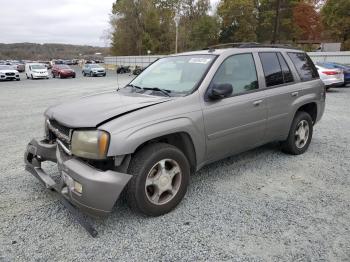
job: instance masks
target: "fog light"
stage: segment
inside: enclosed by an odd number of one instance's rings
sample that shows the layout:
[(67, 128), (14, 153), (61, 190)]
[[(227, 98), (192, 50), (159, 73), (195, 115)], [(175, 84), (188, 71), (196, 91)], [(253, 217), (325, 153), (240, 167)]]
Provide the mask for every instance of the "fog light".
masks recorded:
[(74, 189), (77, 193), (82, 194), (82, 189), (83, 191), (82, 185), (76, 181), (74, 181)]

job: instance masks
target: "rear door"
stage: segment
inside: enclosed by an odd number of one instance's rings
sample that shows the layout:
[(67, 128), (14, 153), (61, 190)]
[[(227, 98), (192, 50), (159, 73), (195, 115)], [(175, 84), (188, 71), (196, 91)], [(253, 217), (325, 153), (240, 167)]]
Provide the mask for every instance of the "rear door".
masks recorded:
[(295, 111), (295, 107), (302, 96), (306, 95), (309, 89), (311, 90), (314, 85), (319, 85), (316, 80), (314, 84), (310, 81), (318, 78), (317, 70), (309, 58), (304, 52), (258, 52), (265, 76), (265, 84), (268, 113), (266, 136), (267, 141), (284, 140), (288, 135)]
[(245, 53), (241, 54), (236, 54), (229, 57), (224, 60), (218, 69), (209, 87), (208, 93), (214, 84), (230, 83), (233, 87), (233, 92), (231, 96), (220, 100), (212, 101), (206, 97), (203, 106), (203, 111), (204, 121), (207, 139), (207, 158), (209, 162), (219, 159), (232, 154), (241, 152), (262, 143), (264, 135), (267, 115), (266, 103), (264, 95), (264, 92), (259, 92), (259, 83), (254, 58), (252, 53)]

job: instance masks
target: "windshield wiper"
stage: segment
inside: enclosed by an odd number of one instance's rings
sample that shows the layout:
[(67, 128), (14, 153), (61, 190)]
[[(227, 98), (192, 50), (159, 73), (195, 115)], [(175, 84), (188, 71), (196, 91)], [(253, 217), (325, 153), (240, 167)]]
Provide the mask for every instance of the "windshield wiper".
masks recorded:
[[(141, 87), (136, 85), (131, 84), (127, 84), (129, 85), (126, 85), (126, 87), (132, 87), (134, 91), (136, 89), (142, 90), (145, 89)], [(116, 90), (119, 91), (119, 90), (120, 89)]]
[(168, 94), (172, 92), (171, 91), (166, 89), (162, 89), (157, 87), (152, 87), (154, 88), (142, 88), (145, 90), (159, 91), (160, 92), (169, 97), (170, 97), (170, 94)]

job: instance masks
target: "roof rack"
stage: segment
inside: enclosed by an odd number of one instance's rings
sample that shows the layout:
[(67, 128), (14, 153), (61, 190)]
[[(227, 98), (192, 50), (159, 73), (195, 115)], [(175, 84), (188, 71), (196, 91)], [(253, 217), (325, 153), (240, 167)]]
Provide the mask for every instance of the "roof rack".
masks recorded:
[(216, 50), (214, 49), (227, 48), (272, 48), (279, 48), (292, 49), (301, 50), (288, 44), (264, 44), (253, 42), (236, 42), (234, 43), (229, 43), (214, 45), (204, 49), (205, 50), (209, 50), (209, 52), (213, 52)]

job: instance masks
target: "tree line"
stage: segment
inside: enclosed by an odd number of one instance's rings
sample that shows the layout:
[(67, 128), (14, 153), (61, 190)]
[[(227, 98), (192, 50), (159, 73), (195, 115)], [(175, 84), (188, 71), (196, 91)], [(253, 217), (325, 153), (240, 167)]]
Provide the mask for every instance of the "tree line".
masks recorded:
[(220, 0), (214, 11), (209, 0), (116, 0), (113, 4), (110, 22), (112, 27), (111, 40), (111, 52), (115, 55), (146, 55), (149, 49), (153, 54), (166, 54), (173, 53), (175, 49), (175, 39), (176, 29), (174, 18), (177, 13), (180, 17), (178, 31), (178, 52), (201, 49), (220, 43), (237, 42), (286, 43), (296, 44), (302, 42), (311, 44), (320, 40), (342, 42), (344, 49), (350, 49), (350, 0)]

